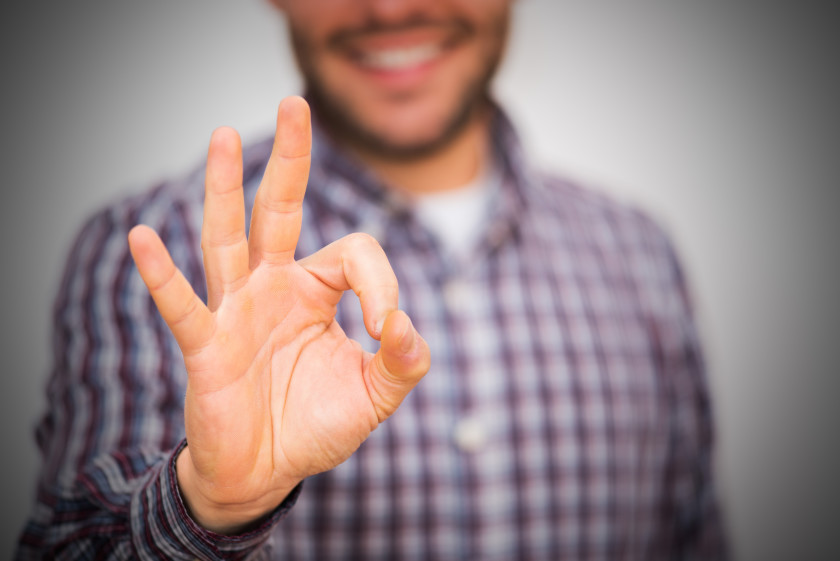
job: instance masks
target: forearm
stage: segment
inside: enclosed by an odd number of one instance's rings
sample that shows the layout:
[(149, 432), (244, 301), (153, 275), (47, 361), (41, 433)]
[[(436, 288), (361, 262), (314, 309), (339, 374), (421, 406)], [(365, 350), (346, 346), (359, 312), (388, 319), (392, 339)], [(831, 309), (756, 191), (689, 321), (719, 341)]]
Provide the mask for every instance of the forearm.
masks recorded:
[[(20, 541), (18, 559), (71, 559), (93, 555), (99, 558), (208, 558), (190, 550), (194, 541), (213, 543), (186, 514), (173, 474), (175, 454), (184, 432), (182, 399), (185, 380), (181, 355), (153, 308), (146, 290), (127, 258), (124, 227), (115, 221), (120, 212), (107, 210), (88, 222), (68, 259), (68, 266), (55, 306), (54, 365), (47, 393), (49, 408), (38, 429), (38, 443), (43, 457), (37, 501)], [(172, 224), (175, 220), (167, 216), (165, 222)], [(217, 547), (224, 552), (223, 539)]]
[(17, 559), (80, 559), (94, 551), (103, 558), (178, 559), (243, 559), (263, 545), (274, 526), (291, 507), (299, 492), (299, 487), (276, 509), (255, 526), (235, 535), (221, 535), (204, 529), (190, 517), (181, 497), (175, 469), (180, 446), (168, 454), (117, 453), (100, 456), (78, 478), (72, 488), (58, 493), (45, 488), (41, 489), (37, 508), (21, 539)]

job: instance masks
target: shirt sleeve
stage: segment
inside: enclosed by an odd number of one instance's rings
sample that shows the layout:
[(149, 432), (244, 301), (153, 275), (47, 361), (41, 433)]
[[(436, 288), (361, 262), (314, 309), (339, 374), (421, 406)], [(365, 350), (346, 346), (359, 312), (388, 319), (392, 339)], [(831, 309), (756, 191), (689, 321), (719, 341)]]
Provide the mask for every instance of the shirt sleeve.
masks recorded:
[[(130, 212), (111, 209), (89, 220), (73, 247), (54, 307), (53, 366), (47, 389), (48, 408), (35, 433), (42, 458), (36, 503), (18, 544), (17, 559), (240, 559), (257, 557), (272, 528), (294, 504), (299, 487), (269, 516), (245, 534), (225, 537), (202, 529), (188, 515), (177, 486), (175, 459), (184, 446), (183, 403), (186, 380), (182, 356), (147, 292), (128, 252), (127, 228), (140, 220)], [(200, 263), (196, 264), (187, 221), (175, 205), (156, 226), (180, 268), (194, 281), (200, 272)]]
[(720, 560), (729, 558), (728, 546), (714, 481), (714, 424), (705, 363), (691, 301), (681, 266), (672, 247), (665, 241), (665, 258), (670, 274), (665, 288), (660, 294), (665, 295), (653, 329), (663, 381), (663, 387), (670, 410), (670, 451), (665, 472), (667, 496), (661, 522), (666, 549), (673, 552), (675, 558), (687, 560)]

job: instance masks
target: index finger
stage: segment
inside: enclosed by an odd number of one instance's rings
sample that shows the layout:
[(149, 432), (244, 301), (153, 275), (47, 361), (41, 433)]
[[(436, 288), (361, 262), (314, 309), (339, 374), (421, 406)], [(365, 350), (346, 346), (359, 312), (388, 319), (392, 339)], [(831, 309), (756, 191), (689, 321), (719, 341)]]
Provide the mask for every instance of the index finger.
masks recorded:
[(370, 335), (379, 340), (386, 316), (398, 307), (399, 299), (398, 281), (384, 251), (375, 239), (366, 234), (354, 233), (340, 239), (298, 262), (305, 269), (329, 287), (341, 291), (352, 289), (360, 299), (365, 325)]
[(301, 97), (293, 96), (283, 100), (278, 109), (276, 133), (271, 155), (257, 193), (252, 216), (249, 244), (250, 264), (252, 269), (262, 262), (279, 263), (292, 262), (300, 231), (302, 203), (308, 178), (311, 155), (311, 132), (310, 113), (308, 105)]

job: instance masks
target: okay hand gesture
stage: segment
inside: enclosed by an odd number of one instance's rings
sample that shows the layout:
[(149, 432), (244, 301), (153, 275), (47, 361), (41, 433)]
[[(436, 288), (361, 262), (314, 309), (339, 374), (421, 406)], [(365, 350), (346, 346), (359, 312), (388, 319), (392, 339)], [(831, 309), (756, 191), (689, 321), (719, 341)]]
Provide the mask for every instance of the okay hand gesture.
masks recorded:
[[(380, 245), (366, 234), (349, 235), (300, 261), (294, 259), (310, 162), (311, 132), (308, 106), (303, 99), (292, 97), (279, 104), (275, 142), (254, 206), (250, 234), (246, 239), (241, 145), (237, 132), (222, 127), (213, 133), (208, 154), (202, 243), (209, 300), (205, 306), (173, 262), (158, 235), (148, 227), (138, 225), (128, 234), (131, 251), (144, 282), (183, 352), (188, 376), (185, 410), (187, 446), (177, 459), (178, 482), (190, 512), (199, 524), (216, 532), (234, 533), (274, 509), (303, 478), (335, 467), (349, 457), (377, 426), (392, 413), (429, 368), (429, 349), (404, 312), (398, 311), (398, 282)], [(341, 294), (351, 288), (360, 298), (367, 332), (382, 344), (374, 355), (346, 336), (334, 317)]]

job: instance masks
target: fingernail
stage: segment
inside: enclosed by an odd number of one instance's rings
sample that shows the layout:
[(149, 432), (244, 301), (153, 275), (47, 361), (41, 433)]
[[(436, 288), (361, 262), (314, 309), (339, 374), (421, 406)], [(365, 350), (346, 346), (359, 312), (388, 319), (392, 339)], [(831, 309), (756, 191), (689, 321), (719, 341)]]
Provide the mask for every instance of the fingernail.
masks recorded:
[(385, 318), (383, 317), (375, 324), (374, 328), (374, 332), (377, 338), (381, 337), (382, 331), (384, 326)]
[(415, 344), (416, 338), (416, 332), (410, 319), (408, 319), (408, 326), (400, 341), (400, 348), (403, 353), (407, 353), (413, 349)]

